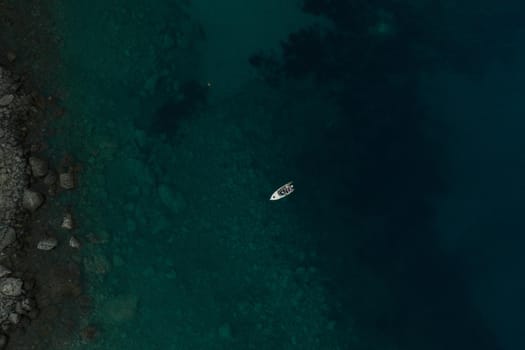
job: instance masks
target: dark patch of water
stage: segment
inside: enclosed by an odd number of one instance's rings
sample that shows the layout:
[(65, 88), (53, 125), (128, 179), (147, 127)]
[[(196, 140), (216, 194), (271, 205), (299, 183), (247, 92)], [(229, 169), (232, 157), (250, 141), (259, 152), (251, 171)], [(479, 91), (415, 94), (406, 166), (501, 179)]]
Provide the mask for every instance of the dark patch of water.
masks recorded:
[[(424, 106), (420, 103), (418, 82), (422, 72), (437, 69), (453, 69), (470, 75), (492, 61), (506, 57), (504, 52), (482, 56), (473, 65), (476, 69), (466, 66), (475, 53), (486, 52), (471, 42), (467, 49), (457, 50), (463, 42), (447, 30), (456, 16), (448, 16), (440, 5), (402, 10), (395, 6), (384, 6), (383, 2), (355, 2), (350, 10), (348, 2), (306, 1), (305, 9), (332, 19), (336, 30), (323, 32), (310, 28), (293, 33), (283, 45), (282, 56), (256, 54), (250, 61), (263, 75), (274, 77), (276, 71), (291, 79), (313, 77), (321, 90), (336, 87), (336, 96), (344, 117), (338, 126), (304, 148), (295, 163), (303, 178), (303, 187), (313, 189), (330, 184), (319, 200), (302, 205), (301, 212), (310, 212), (308, 226), (315, 234), (321, 261), (327, 276), (327, 286), (333, 295), (334, 304), (341, 303), (334, 316), (343, 323), (349, 320), (344, 316), (352, 314), (364, 334), (368, 333), (371, 338), (385, 338), (403, 349), (459, 349), (474, 347), (481, 349), (499, 349), (499, 344), (473, 304), (463, 276), (457, 269), (457, 262), (440, 249), (431, 200), (436, 195), (446, 193), (447, 185), (442, 175), (447, 168), (447, 161), (439, 150), (442, 145), (427, 136), (436, 125), (429, 119)], [(382, 23), (384, 15), (391, 19), (392, 33), (380, 33), (370, 30)], [(462, 38), (480, 39), (476, 32), (469, 29)], [(307, 117), (323, 122), (323, 114), (313, 113)]]
[[(171, 136), (176, 135), (183, 120), (189, 118), (207, 103), (209, 90), (208, 86), (195, 80), (190, 80), (181, 84), (176, 95), (169, 96), (160, 103), (159, 107), (156, 108), (151, 116), (145, 118), (144, 120), (138, 121), (138, 125), (149, 132)], [(161, 91), (165, 90), (160, 86), (163, 84), (161, 79), (158, 89)]]

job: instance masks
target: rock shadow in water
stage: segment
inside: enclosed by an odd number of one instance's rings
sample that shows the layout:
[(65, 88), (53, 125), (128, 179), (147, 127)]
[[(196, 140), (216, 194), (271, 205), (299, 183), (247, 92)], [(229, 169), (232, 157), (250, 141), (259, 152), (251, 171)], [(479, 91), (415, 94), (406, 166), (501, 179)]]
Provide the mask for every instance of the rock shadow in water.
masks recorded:
[(151, 117), (148, 129), (152, 132), (171, 136), (176, 134), (180, 126), (180, 124), (184, 119), (188, 118), (206, 104), (208, 96), (208, 86), (204, 85), (199, 82), (194, 80), (190, 80), (182, 84), (179, 89), (179, 95), (171, 96), (156, 109)]

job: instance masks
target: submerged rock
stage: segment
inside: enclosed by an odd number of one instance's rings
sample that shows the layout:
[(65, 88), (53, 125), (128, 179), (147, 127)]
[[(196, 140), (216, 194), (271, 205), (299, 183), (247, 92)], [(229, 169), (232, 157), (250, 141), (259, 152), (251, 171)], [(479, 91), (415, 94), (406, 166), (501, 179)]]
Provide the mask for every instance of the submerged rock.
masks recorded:
[(69, 245), (73, 248), (77, 248), (76, 249), (80, 248), (80, 243), (76, 237), (72, 236), (69, 241)]
[(54, 249), (58, 244), (58, 242), (56, 238), (49, 237), (38, 242), (37, 247), (37, 249), (46, 251)]
[(75, 187), (75, 183), (73, 174), (70, 172), (66, 172), (68, 173), (61, 173), (59, 176), (59, 183), (61, 187), (67, 190), (73, 189)]
[(23, 207), (28, 210), (32, 212), (36, 211), (42, 204), (44, 200), (44, 199), (43, 195), (37, 192), (27, 189), (25, 189), (23, 195)]
[(45, 185), (50, 186), (56, 183), (57, 179), (57, 174), (55, 171), (51, 170), (49, 170), (43, 181)]
[(29, 162), (31, 169), (31, 171), (34, 177), (41, 177), (45, 176), (48, 172), (48, 162), (40, 158), (33, 156), (29, 158)]
[(35, 303), (32, 299), (26, 298), (20, 302), (16, 304), (21, 306), (20, 307), (23, 311), (27, 313), (35, 309)]
[(96, 254), (89, 257), (85, 257), (83, 260), (85, 270), (91, 273), (102, 275), (108, 273), (111, 268), (110, 262), (108, 260), (104, 255), (100, 254)]
[(159, 197), (162, 203), (171, 211), (175, 214), (177, 214), (184, 210), (186, 203), (183, 197), (179, 192), (175, 193), (166, 185), (162, 184), (158, 186), (157, 191)]
[(218, 332), (220, 337), (224, 339), (231, 339), (232, 337), (231, 332), (231, 328), (229, 324), (227, 323), (224, 324), (219, 327), (219, 328)]
[(64, 216), (61, 226), (63, 228), (69, 230), (73, 229), (73, 221), (71, 213), (66, 213)]
[(105, 316), (103, 321), (110, 323), (119, 323), (123, 322), (128, 321), (134, 318), (136, 313), (138, 302), (138, 297), (134, 295), (122, 295), (111, 298), (104, 306)]

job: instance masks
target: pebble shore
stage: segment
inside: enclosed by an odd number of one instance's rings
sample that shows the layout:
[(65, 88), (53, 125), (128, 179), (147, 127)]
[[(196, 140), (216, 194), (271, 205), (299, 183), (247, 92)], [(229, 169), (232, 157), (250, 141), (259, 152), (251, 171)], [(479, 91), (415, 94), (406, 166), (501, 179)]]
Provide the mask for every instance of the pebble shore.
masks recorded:
[(18, 243), (18, 239), (24, 235), (24, 222), (27, 217), (24, 207), (36, 210), (43, 202), (43, 196), (28, 190), (30, 172), (23, 146), (26, 128), (24, 120), (37, 111), (31, 104), (32, 97), (24, 93), (21, 87), (22, 83), (20, 78), (0, 66), (0, 214), (1, 218), (0, 227), (0, 328), (2, 332), (0, 336), (0, 350), (7, 344), (10, 329), (17, 326), (21, 323), (26, 324), (29, 319), (33, 319), (38, 315), (35, 302), (30, 293), (24, 289), (27, 285), (18, 275), (16, 271), (12, 271), (8, 266), (12, 256), (16, 254), (21, 247)]

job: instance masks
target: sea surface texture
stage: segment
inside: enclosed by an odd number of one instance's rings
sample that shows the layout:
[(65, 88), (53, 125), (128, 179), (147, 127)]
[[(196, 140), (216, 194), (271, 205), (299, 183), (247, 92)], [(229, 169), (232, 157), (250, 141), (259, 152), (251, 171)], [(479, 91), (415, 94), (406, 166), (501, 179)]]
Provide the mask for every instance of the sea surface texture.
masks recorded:
[[(57, 162), (66, 157), (79, 163), (78, 189), (59, 198), (75, 214), (75, 234), (80, 242), (84, 300), (89, 299), (89, 312), (83, 313), (66, 349), (212, 350), (216, 349), (271, 350), (465, 350), (524, 349), (523, 310), (524, 223), (521, 218), (524, 198), (523, 117), (524, 39), (523, 5), (518, 1), (497, 1), (225, 0), (79, 0), (42, 3), (53, 29), (58, 59), (48, 85), (65, 110), (51, 125), (49, 156)], [(280, 201), (268, 201), (273, 190), (292, 180), (296, 191)]]

